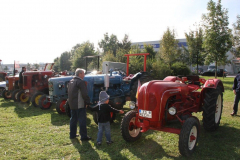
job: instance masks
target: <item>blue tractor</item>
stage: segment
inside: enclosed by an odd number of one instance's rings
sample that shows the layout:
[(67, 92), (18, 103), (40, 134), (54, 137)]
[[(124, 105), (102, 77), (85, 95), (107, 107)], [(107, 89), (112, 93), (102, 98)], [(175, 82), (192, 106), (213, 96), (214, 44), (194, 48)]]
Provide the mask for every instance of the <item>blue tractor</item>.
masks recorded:
[[(143, 83), (151, 80), (151, 78), (147, 72), (140, 72), (136, 74), (130, 78), (125, 75), (123, 71), (117, 69), (117, 70), (110, 69), (110, 73), (108, 73), (108, 67), (106, 67), (105, 74), (87, 74), (84, 79), (87, 85), (88, 93), (91, 103), (97, 104), (99, 99), (99, 93), (105, 89), (110, 96), (110, 100), (109, 104), (113, 107), (117, 109), (122, 109), (126, 102), (127, 101), (136, 101), (136, 95), (138, 84), (138, 79)], [(59, 114), (66, 114), (70, 117), (70, 109), (67, 101), (68, 95), (67, 91), (69, 81), (74, 77), (72, 76), (67, 76), (63, 77), (51, 78), (48, 81), (49, 91), (49, 95), (48, 99), (50, 99), (51, 103), (56, 103), (56, 109)], [(93, 115), (95, 123), (97, 123), (97, 113), (94, 113)], [(113, 121), (115, 118), (115, 114), (111, 114)]]

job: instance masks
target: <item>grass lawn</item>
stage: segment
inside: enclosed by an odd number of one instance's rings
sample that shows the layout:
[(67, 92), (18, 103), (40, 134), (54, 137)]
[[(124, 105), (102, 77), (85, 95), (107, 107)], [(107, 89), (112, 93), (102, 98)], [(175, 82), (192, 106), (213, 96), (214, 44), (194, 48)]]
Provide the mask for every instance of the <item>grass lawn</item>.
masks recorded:
[[(41, 110), (40, 108), (36, 108), (28, 104), (15, 103), (12, 101), (6, 101), (2, 98), (0, 98), (0, 159), (84, 159), (97, 159), (144, 159), (148, 160), (155, 159), (188, 159), (180, 155), (178, 148), (179, 135), (174, 134), (150, 130), (142, 134), (142, 137), (137, 141), (132, 143), (128, 143), (123, 140), (120, 131), (120, 123), (123, 115), (118, 114), (114, 124), (111, 125), (111, 133), (114, 143), (109, 146), (105, 143), (98, 147), (96, 144), (97, 134), (97, 126), (93, 121), (91, 112), (87, 112), (87, 117), (88, 135), (94, 139), (87, 142), (81, 142), (79, 139), (69, 140), (69, 118), (65, 115), (59, 115), (55, 109), (55, 105), (52, 106), (50, 110)], [(224, 96), (222, 117), (220, 126), (218, 130), (214, 132), (208, 132), (203, 129), (201, 120), (202, 118), (202, 113), (193, 114), (200, 119), (201, 125), (200, 136), (196, 150), (190, 159), (197, 159), (201, 160), (206, 159), (227, 159), (240, 159), (240, 116), (231, 117), (232, 108), (234, 99), (232, 89), (233, 78), (219, 78), (223, 81), (225, 89)], [(124, 106), (124, 111), (126, 112), (130, 110), (128, 106)], [(207, 79), (213, 77), (204, 77)], [(102, 141), (105, 142), (105, 136)]]

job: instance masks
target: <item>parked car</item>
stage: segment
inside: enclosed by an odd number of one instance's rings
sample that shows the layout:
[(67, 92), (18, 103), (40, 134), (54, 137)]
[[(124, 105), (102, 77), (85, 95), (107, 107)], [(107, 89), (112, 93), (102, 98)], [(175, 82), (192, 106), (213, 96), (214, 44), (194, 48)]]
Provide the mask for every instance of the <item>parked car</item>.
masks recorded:
[[(220, 77), (224, 76), (225, 78), (228, 74), (228, 73), (226, 69), (217, 69), (217, 76)], [(203, 72), (202, 76), (215, 76), (215, 69), (213, 69)]]
[[(203, 74), (203, 68), (198, 68), (198, 73), (199, 75)], [(191, 71), (196, 74), (197, 72), (197, 68), (196, 68)]]

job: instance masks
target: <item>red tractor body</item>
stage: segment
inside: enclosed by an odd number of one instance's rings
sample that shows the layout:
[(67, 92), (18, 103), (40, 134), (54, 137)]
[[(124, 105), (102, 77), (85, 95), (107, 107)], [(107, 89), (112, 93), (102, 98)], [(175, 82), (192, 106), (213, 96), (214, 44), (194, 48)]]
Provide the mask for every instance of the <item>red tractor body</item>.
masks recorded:
[[(127, 141), (134, 141), (140, 138), (142, 132), (145, 132), (150, 129), (174, 133), (179, 134), (179, 148), (181, 155), (190, 156), (194, 150), (197, 143), (199, 130), (199, 122), (197, 118), (191, 115), (193, 114), (191, 113), (203, 111), (203, 125), (206, 130), (213, 131), (217, 129), (220, 122), (222, 110), (222, 92), (224, 92), (224, 88), (222, 82), (218, 79), (213, 79), (207, 80), (194, 76), (182, 77), (170, 76), (162, 80), (154, 80), (143, 84), (138, 91), (137, 108), (133, 111), (129, 111), (122, 120), (121, 129), (123, 138)], [(183, 128), (167, 127), (168, 122), (174, 122), (177, 120), (182, 126)]]
[(12, 97), (12, 92), (17, 89), (19, 89), (18, 83), (19, 79), (19, 77), (17, 76), (6, 76), (6, 88), (3, 92), (2, 95), (4, 99), (11, 99)]

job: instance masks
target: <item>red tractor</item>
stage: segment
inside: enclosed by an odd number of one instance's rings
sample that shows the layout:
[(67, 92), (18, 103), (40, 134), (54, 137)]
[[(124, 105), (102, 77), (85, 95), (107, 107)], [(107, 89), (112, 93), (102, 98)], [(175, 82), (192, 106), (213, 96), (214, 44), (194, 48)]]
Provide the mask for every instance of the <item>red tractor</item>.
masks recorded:
[[(179, 134), (179, 149), (181, 154), (188, 157), (194, 152), (197, 142), (198, 142), (200, 125), (198, 118), (192, 115), (192, 113), (203, 111), (203, 126), (206, 131), (215, 131), (219, 126), (222, 112), (223, 102), (223, 95), (224, 89), (222, 81), (218, 79), (210, 79), (206, 81), (198, 76), (191, 76), (183, 77), (169, 76), (162, 80), (154, 80), (143, 84), (138, 91), (137, 108), (126, 113), (121, 123), (121, 132), (125, 141), (132, 142), (138, 140), (141, 136), (142, 132), (145, 132), (150, 129), (155, 130)], [(182, 127), (168, 126), (174, 122), (180, 123)], [(130, 102), (130, 108), (134, 108), (135, 104)]]
[[(17, 95), (17, 100), (21, 102), (27, 102), (31, 99), (33, 106), (38, 107), (50, 108), (51, 107), (51, 103), (47, 103), (42, 106), (39, 105), (39, 100), (41, 97), (44, 101), (45, 100), (44, 97), (42, 98), (43, 95), (48, 95), (49, 91), (48, 86), (48, 79), (54, 76), (54, 71), (51, 70), (54, 64), (55, 63), (50, 63), (52, 64), (46, 64), (45, 67), (44, 71), (34, 71), (24, 72), (23, 75), (23, 88), (24, 90), (19, 91)], [(48, 66), (49, 71), (45, 71), (47, 68)]]
[(14, 99), (15, 102), (15, 98), (14, 98), (16, 94), (19, 90), (19, 88), (18, 83), (19, 79), (18, 75), (14, 76), (6, 76), (6, 88), (3, 90), (2, 95), (5, 100), (10, 99), (8, 100), (13, 99)]

